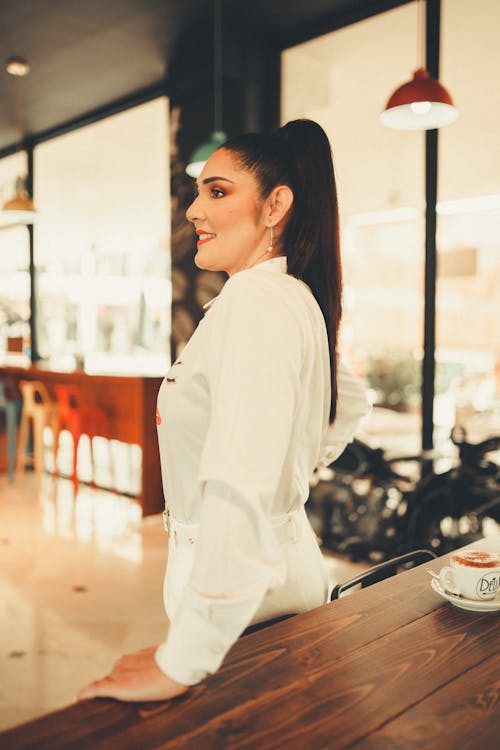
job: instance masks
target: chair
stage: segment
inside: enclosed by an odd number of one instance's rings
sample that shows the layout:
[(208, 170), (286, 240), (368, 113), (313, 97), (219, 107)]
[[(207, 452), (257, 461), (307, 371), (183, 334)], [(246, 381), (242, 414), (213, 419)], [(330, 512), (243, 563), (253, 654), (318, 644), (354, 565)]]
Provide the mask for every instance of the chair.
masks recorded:
[(57, 474), (57, 456), (60, 431), (65, 428), (71, 433), (73, 440), (73, 464), (71, 477), (74, 483), (78, 481), (77, 472), (77, 461), (78, 447), (81, 435), (85, 433), (90, 439), (93, 478), (95, 474), (95, 466), (93, 450), (93, 438), (98, 436), (110, 439), (111, 435), (108, 415), (103, 409), (97, 406), (85, 405), (83, 396), (77, 385), (55, 385), (55, 390), (58, 406), (58, 416), (54, 432), (54, 459)]
[(0, 383), (0, 413), (5, 414), (7, 454), (7, 470), (9, 482), (13, 482), (15, 473), (16, 451), (17, 416), (18, 412), (19, 396), (16, 397), (17, 390), (12, 382), (2, 380)]
[(436, 554), (429, 550), (423, 549), (415, 550), (372, 567), (356, 576), (343, 583), (337, 584), (333, 589), (330, 598), (330, 602), (340, 598), (342, 593), (358, 585), (363, 588), (392, 576), (398, 572), (398, 568), (405, 566), (412, 567), (436, 558)]
[(272, 619), (257, 623), (246, 628), (243, 632), (240, 637), (244, 637), (253, 633), (290, 618), (296, 616), (294, 613), (282, 615)]
[[(21, 421), (18, 438), (17, 471), (22, 472), (27, 464), (34, 465), (35, 471), (40, 472), (44, 470), (43, 445), (43, 431), (45, 426), (50, 426), (54, 429), (57, 413), (57, 405), (50, 396), (44, 384), (39, 381), (26, 381), (20, 380), (19, 385), (23, 401)], [(33, 432), (33, 455), (28, 453), (27, 446), (31, 425)]]

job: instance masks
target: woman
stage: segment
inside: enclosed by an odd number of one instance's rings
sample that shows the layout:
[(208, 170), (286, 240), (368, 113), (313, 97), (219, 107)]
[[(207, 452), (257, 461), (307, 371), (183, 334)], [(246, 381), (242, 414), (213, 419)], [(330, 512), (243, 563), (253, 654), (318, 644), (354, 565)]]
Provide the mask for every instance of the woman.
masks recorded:
[(330, 146), (323, 130), (315, 123), (306, 120), (290, 122), (274, 135), (248, 134), (228, 141), (209, 158), (198, 181), (198, 195), (186, 213), (197, 233), (197, 267), (225, 272), (230, 276), (219, 296), (205, 307), (207, 313), (159, 389), (157, 420), (169, 535), (169, 554), (164, 589), (165, 608), (170, 621), (165, 643), (119, 659), (110, 675), (82, 690), (79, 697), (110, 696), (125, 701), (172, 699), (218, 669), (227, 651), (248, 625), (319, 606), (327, 601), (328, 583), (322, 556), (304, 511), (311, 473), (322, 459), (329, 462), (341, 452), (368, 408), (363, 389), (337, 361), (337, 336), (341, 313), (341, 279), (336, 192)]

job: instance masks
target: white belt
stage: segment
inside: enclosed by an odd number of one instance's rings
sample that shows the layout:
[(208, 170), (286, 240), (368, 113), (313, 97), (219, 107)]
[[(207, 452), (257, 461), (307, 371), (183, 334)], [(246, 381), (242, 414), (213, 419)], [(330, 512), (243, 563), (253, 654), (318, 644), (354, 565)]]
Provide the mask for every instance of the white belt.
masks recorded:
[[(287, 542), (296, 543), (301, 539), (304, 527), (304, 520), (307, 524), (307, 518), (303, 507), (298, 510), (272, 518), (269, 520), (278, 541), (283, 543)], [(169, 509), (164, 509), (163, 515), (164, 528), (170, 538), (174, 540), (176, 544), (187, 545), (194, 545), (197, 541), (199, 529), (199, 524), (189, 524), (179, 521), (174, 517)]]

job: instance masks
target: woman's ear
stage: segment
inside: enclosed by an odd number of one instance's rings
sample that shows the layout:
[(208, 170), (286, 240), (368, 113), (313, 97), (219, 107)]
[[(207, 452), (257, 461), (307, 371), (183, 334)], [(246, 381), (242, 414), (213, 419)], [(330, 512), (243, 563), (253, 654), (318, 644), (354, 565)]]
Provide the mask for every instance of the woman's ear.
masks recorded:
[(285, 185), (280, 185), (273, 189), (269, 198), (269, 205), (268, 224), (274, 226), (278, 225), (285, 217), (288, 213), (293, 203), (294, 197), (293, 192), (289, 186)]

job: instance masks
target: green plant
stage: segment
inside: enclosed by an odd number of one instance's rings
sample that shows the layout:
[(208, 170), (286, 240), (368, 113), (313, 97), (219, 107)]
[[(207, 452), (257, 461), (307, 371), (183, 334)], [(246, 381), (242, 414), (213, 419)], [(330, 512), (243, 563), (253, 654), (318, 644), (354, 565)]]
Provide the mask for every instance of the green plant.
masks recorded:
[(377, 395), (376, 403), (385, 407), (403, 411), (412, 407), (419, 401), (421, 388), (421, 361), (410, 352), (389, 351), (380, 356), (371, 356), (368, 361), (367, 370), (367, 380), (369, 387), (373, 389)]

